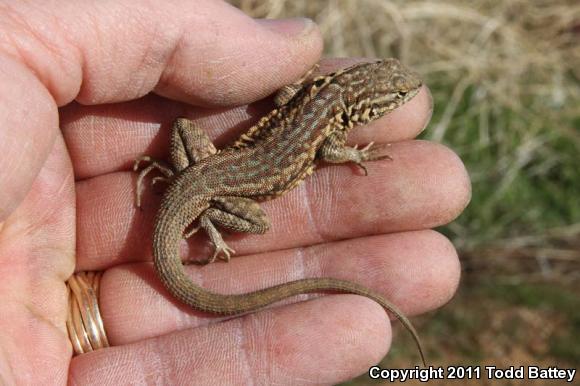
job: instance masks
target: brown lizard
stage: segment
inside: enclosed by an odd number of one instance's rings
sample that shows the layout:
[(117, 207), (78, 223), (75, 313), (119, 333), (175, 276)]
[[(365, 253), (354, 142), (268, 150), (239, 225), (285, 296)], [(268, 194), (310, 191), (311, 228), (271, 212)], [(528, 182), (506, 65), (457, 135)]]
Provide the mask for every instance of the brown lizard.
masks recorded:
[[(182, 238), (187, 238), (202, 227), (216, 248), (210, 262), (221, 256), (227, 261), (234, 251), (225, 243), (215, 225), (234, 231), (261, 234), (269, 229), (269, 220), (258, 204), (258, 200), (272, 199), (289, 191), (313, 172), (316, 159), (334, 163), (354, 162), (367, 171), (361, 162), (389, 158), (370, 144), (363, 148), (346, 146), (347, 133), (356, 125), (368, 123), (385, 115), (414, 97), (422, 86), (420, 78), (393, 58), (369, 63), (358, 64), (331, 74), (312, 78), (309, 72), (297, 83), (283, 87), (274, 98), (277, 107), (228, 147), (218, 152), (204, 132), (187, 119), (179, 117), (172, 126), (170, 164), (144, 156), (136, 160), (135, 171), (143, 160), (150, 164), (140, 172), (137, 181), (137, 206), (140, 206), (140, 192), (144, 176), (156, 168), (164, 175), (152, 181), (165, 180), (170, 183), (164, 194), (156, 219), (153, 237), (154, 266), (165, 287), (178, 299), (196, 309), (216, 314), (235, 315), (246, 313), (295, 295), (311, 292), (328, 291), (358, 294), (374, 300), (397, 317), (412, 335), (419, 349), (423, 365), (425, 360), (419, 337), (408, 319), (393, 305), (380, 295), (354, 282), (329, 278), (312, 278), (299, 280), (244, 294), (229, 295), (214, 293), (198, 286), (185, 274), (179, 253), (179, 243)], [(187, 230), (197, 218), (199, 225), (191, 230)]]

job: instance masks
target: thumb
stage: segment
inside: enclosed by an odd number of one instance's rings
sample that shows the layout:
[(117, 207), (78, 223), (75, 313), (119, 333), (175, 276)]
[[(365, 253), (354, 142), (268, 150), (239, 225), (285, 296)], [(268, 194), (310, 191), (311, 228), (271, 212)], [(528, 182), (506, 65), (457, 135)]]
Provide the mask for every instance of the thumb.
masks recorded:
[(85, 104), (99, 104), (132, 100), (153, 91), (167, 97), (203, 106), (243, 104), (262, 98), (281, 86), (296, 79), (318, 60), (322, 45), (319, 31), (313, 23), (305, 19), (291, 19), (279, 21), (256, 21), (224, 2), (211, 0), (150, 2), (146, 0), (78, 1), (55, 0), (50, 2), (15, 2), (9, 7), (0, 7), (0, 94), (0, 164), (6, 166), (0, 176), (0, 221), (7, 217), (25, 195), (52, 147), (58, 128), (58, 107), (75, 100)]

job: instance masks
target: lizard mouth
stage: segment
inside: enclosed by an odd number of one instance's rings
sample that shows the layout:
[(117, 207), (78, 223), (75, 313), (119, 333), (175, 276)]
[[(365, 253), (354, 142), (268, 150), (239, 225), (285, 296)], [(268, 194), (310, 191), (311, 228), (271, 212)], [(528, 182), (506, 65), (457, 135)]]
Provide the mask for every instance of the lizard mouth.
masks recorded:
[(422, 83), (420, 80), (417, 84), (417, 86), (412, 89), (412, 90), (404, 92), (400, 92), (403, 103), (405, 103), (410, 100), (418, 94), (421, 88), (422, 84)]

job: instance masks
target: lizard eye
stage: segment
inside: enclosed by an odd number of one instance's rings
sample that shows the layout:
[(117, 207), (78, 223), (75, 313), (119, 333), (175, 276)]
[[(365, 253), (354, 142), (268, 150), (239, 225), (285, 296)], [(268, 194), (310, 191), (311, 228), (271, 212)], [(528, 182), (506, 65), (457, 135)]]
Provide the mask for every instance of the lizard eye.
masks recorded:
[(406, 81), (402, 76), (397, 75), (395, 76), (394, 76), (392, 80), (392, 85), (393, 83), (394, 87), (400, 89), (405, 87)]
[(407, 94), (407, 92), (405, 91), (398, 91), (397, 94), (399, 98), (404, 98)]

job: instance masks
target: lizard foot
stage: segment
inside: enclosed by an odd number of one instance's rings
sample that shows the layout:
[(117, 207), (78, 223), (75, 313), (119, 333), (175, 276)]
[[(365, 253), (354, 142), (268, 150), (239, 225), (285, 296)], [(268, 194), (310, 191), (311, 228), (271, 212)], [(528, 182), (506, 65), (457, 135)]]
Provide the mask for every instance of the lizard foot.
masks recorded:
[(215, 249), (213, 254), (212, 257), (207, 260), (207, 263), (211, 263), (215, 262), (218, 257), (226, 262), (229, 262), (232, 254), (235, 254), (235, 250), (231, 249), (223, 240), (219, 243), (215, 245)]
[(385, 159), (392, 160), (391, 156), (383, 152), (384, 148), (391, 145), (378, 146), (374, 146), (375, 142), (371, 142), (363, 148), (359, 150), (357, 144), (352, 148), (357, 151), (359, 156), (356, 163), (359, 167), (363, 169), (365, 176), (368, 176), (368, 172), (366, 168), (363, 163), (365, 161), (372, 161)]
[(141, 199), (143, 180), (151, 171), (156, 170), (160, 171), (163, 175), (154, 178), (152, 182), (153, 185), (160, 181), (166, 181), (170, 179), (174, 174), (173, 170), (168, 164), (163, 161), (154, 159), (148, 156), (141, 156), (135, 160), (133, 168), (135, 172), (139, 169), (141, 162), (148, 163), (150, 164), (140, 171), (137, 178), (136, 189), (136, 193), (135, 202), (137, 207), (141, 207)]

